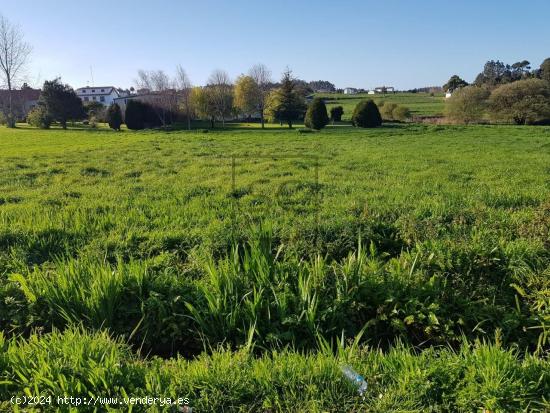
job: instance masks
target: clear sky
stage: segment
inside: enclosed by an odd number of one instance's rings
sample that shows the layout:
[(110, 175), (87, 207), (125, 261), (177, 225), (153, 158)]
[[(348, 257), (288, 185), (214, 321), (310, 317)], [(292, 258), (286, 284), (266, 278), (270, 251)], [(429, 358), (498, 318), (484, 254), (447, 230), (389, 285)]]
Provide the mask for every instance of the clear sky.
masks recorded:
[(545, 57), (550, 57), (550, 0), (513, 1), (509, 0), (305, 0), (93, 0), (0, 0), (0, 12), (12, 22), (20, 25), (33, 49), (32, 59), (27, 78), (33, 86), (57, 76), (74, 87), (84, 86), (92, 81), (91, 68), (95, 85), (133, 86), (138, 69), (162, 69), (172, 74), (179, 63), (185, 68), (194, 84), (204, 84), (213, 69), (223, 68), (234, 78), (256, 63), (261, 62), (270, 67), (276, 80), (287, 65), (296, 76), (306, 80), (328, 80), (340, 87), (348, 86), (369, 88), (385, 84), (402, 89), (442, 84), (454, 73), (471, 82), (487, 60), (498, 59), (510, 64), (527, 58), (537, 68)]

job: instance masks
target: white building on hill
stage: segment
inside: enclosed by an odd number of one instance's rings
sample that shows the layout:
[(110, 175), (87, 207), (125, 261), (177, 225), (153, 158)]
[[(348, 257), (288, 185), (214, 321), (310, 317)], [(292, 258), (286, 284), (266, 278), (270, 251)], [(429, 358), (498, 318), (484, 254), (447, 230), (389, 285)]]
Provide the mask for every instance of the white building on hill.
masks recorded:
[(76, 91), (77, 96), (85, 103), (90, 102), (98, 102), (104, 105), (109, 106), (115, 99), (120, 97), (120, 94), (116, 88), (111, 86), (89, 86), (85, 87), (79, 88)]
[(359, 91), (355, 88), (354, 88), (349, 87), (344, 89), (344, 94), (357, 94), (358, 92)]

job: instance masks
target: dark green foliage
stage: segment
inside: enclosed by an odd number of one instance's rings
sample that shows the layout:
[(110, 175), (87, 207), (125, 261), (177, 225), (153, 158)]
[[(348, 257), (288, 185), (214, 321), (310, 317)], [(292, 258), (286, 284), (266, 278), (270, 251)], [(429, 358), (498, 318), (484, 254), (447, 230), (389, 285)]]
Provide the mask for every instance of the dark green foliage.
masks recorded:
[(540, 78), (545, 81), (549, 83), (550, 83), (550, 58), (546, 58), (541, 65), (539, 70)]
[(107, 124), (108, 122), (110, 128), (116, 130), (116, 131), (120, 131), (121, 126), (122, 122), (122, 115), (120, 107), (117, 103), (112, 103), (107, 110), (106, 116)]
[(382, 118), (380, 114), (379, 110), (377, 106), (373, 100), (363, 100), (357, 104), (354, 110), (352, 117), (352, 122), (354, 126), (359, 127), (368, 128), (372, 128), (381, 126), (382, 122)]
[(44, 106), (49, 116), (55, 121), (59, 122), (65, 130), (68, 121), (82, 120), (86, 115), (83, 105), (81, 100), (70, 86), (66, 84), (62, 84), (59, 78), (49, 81), (45, 81), (40, 96), (40, 104)]
[(327, 109), (325, 104), (324, 99), (316, 97), (312, 102), (308, 108), (305, 116), (304, 123), (306, 127), (314, 129), (319, 130), (325, 127), (329, 122), (329, 118), (327, 113)]
[(342, 116), (344, 113), (344, 111), (343, 106), (335, 106), (330, 109), (330, 117), (332, 121), (339, 122), (342, 120)]
[(526, 60), (517, 62), (511, 65), (502, 62), (498, 60), (497, 61), (491, 60), (486, 63), (483, 70), (476, 78), (474, 83), (478, 86), (486, 85), (491, 86), (513, 82), (533, 76), (533, 74), (530, 70), (530, 62)]
[(462, 79), (457, 75), (453, 75), (445, 85), (443, 85), (443, 90), (446, 91), (452, 92), (459, 88), (464, 87), (468, 85), (468, 83)]
[(527, 79), (503, 85), (494, 90), (491, 94), (489, 101), (489, 107), (491, 116), (495, 121), (513, 122), (518, 125), (529, 124), (544, 123), (550, 121), (550, 84), (540, 79)]
[(296, 85), (295, 81), (292, 77), (291, 72), (287, 70), (283, 75), (280, 88), (275, 91), (270, 103), (269, 111), (272, 113), (273, 118), (278, 121), (287, 123), (288, 127), (291, 128), (294, 121), (303, 118), (306, 109), (306, 105), (303, 97)]
[(139, 130), (147, 128), (160, 127), (161, 123), (159, 118), (151, 105), (134, 99), (129, 99), (126, 106), (125, 117), (125, 122), (128, 128), (134, 130)]

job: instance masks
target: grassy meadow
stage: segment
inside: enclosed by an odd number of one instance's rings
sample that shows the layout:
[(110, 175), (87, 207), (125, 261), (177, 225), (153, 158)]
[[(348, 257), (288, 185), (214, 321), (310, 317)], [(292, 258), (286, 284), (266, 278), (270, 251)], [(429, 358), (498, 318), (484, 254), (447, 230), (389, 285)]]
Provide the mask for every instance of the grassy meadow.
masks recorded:
[[(243, 124), (212, 131), (112, 131), (104, 129), (37, 130), (23, 125), (15, 130), (0, 128), (0, 350), (0, 409), (10, 410), (10, 395), (156, 395), (188, 397), (196, 412), (455, 411), (549, 411), (550, 363), (548, 359), (550, 314), (550, 127), (390, 125), (368, 131), (338, 124), (312, 134), (272, 126), (265, 131)], [(428, 115), (440, 113), (443, 98), (412, 94), (397, 102)], [(363, 401), (342, 377), (338, 365), (347, 362), (363, 374), (370, 385)], [(346, 120), (351, 114), (353, 99), (342, 98)]]
[(347, 121), (351, 120), (353, 110), (359, 101), (366, 99), (371, 99), (377, 102), (383, 102), (394, 103), (403, 106), (408, 107), (411, 111), (412, 116), (441, 116), (444, 112), (445, 98), (443, 93), (437, 93), (432, 96), (428, 93), (423, 92), (415, 93), (399, 93), (377, 94), (373, 95), (363, 94), (350, 95), (340, 94), (316, 94), (326, 98), (327, 109), (336, 106), (343, 106), (344, 110), (344, 114), (342, 120)]

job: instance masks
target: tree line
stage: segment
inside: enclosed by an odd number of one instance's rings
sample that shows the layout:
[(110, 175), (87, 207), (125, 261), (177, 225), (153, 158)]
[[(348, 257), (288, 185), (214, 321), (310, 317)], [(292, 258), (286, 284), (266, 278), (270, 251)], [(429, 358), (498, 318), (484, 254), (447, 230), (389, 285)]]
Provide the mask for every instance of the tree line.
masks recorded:
[(488, 61), (473, 83), (469, 84), (457, 75), (452, 76), (443, 88), (452, 93), (452, 97), (447, 100), (445, 111), (447, 116), (451, 121), (461, 123), (476, 123), (489, 120), (495, 122), (512, 123), (520, 125), (527, 124), (550, 124), (550, 58), (543, 61), (539, 68), (532, 69), (529, 61), (525, 60), (509, 65), (497, 60)]

